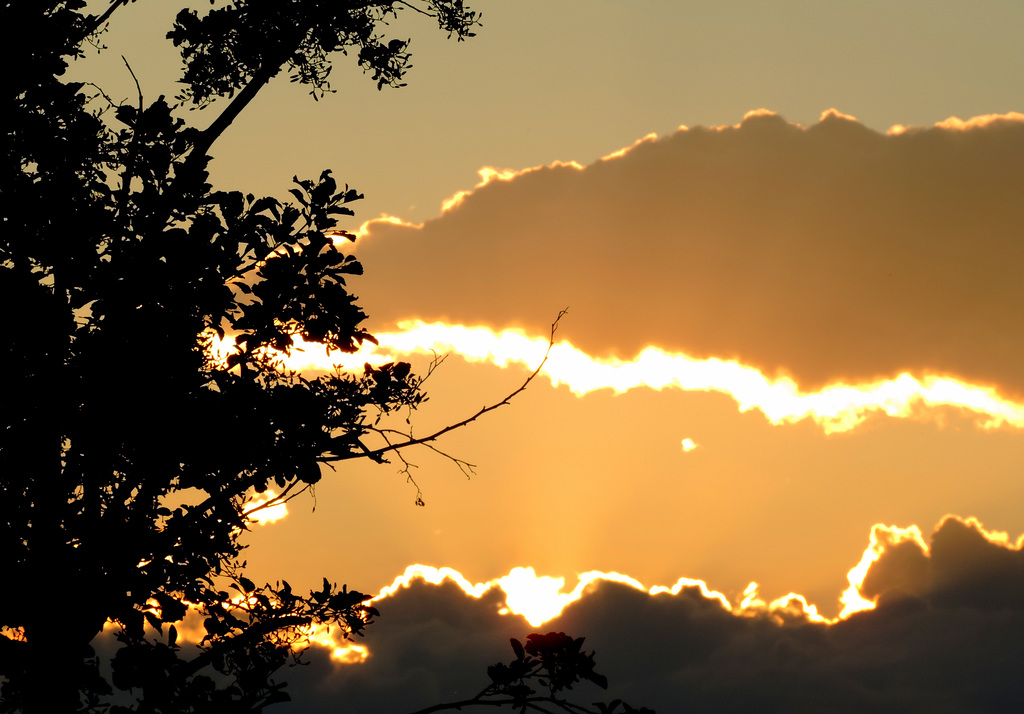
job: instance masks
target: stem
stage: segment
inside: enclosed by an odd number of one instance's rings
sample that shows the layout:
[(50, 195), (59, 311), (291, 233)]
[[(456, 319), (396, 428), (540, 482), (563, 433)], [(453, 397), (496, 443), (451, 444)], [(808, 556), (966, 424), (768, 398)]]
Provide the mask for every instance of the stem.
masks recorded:
[(228, 105), (201, 134), (193, 146), (185, 163), (194, 163), (199, 161), (207, 155), (214, 142), (218, 139), (232, 122), (246, 107), (269, 80), (279, 72), (285, 60), (283, 60), (272, 68), (268, 67), (261, 68), (250, 81), (232, 100)]

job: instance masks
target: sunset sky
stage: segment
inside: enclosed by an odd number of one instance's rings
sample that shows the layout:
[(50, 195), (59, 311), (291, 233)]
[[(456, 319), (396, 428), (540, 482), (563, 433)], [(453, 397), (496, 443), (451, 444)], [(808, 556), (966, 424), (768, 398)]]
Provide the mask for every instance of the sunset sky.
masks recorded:
[[(375, 594), (418, 564), (457, 571), (468, 588), (530, 568), (572, 592), (584, 572), (618, 573), (619, 584), (594, 584), (558, 618), (529, 625), (497, 586), (476, 600), (450, 579), (441, 587), (418, 582), (382, 599), (364, 663), (342, 665), (315, 647), (313, 666), (294, 674), (292, 711), (402, 711), (465, 695), (485, 684), (485, 665), (511, 657), (507, 637), (553, 628), (588, 638), (602, 671), (638, 706), (813, 710), (824, 701), (850, 707), (1009, 708), (1002, 668), (1023, 656), (1024, 561), (1016, 538), (1024, 531), (1024, 279), (1024, 115), (1024, 4), (1007, 1), (952, 2), (482, 0), (483, 26), (468, 43), (449, 42), (425, 19), (404, 13), (391, 32), (414, 41), (407, 88), (380, 91), (343, 57), (331, 77), (336, 93), (316, 103), (283, 77), (266, 89), (213, 149), (215, 186), (285, 196), (291, 176), (314, 177), (325, 168), (366, 194), (350, 224), (366, 275), (352, 283), (384, 354), (427, 368), (431, 349), (449, 356), (426, 384), (431, 400), (412, 419), (416, 435), (458, 420), (514, 391), (540, 362), (552, 322), (565, 307), (545, 371), (509, 405), (442, 439), (438, 448), (475, 465), (468, 480), (454, 462), (425, 450), (408, 452), (426, 508), (394, 463), (327, 470), (314, 495), (290, 502), (288, 516), (252, 530), (249, 577), (313, 588), (324, 577)], [(134, 95), (123, 54), (149, 97), (173, 93), (177, 61), (170, 43), (160, 41), (181, 2), (153, 0), (128, 6), (105, 39), (112, 51), (91, 61), (113, 97)], [(866, 608), (880, 595), (891, 611), (851, 615), (840, 599), (853, 576)], [(794, 592), (806, 599), (803, 612), (766, 616), (772, 601)], [(642, 592), (683, 578), (704, 583), (674, 595)], [(187, 116), (204, 126), (216, 109)]]

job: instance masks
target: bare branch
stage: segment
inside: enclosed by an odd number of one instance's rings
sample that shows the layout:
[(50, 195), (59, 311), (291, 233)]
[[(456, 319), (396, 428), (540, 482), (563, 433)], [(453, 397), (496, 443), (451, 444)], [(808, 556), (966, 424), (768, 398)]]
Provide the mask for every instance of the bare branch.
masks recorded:
[(436, 15), (427, 11), (412, 3), (407, 0), (397, 0), (396, 4), (403, 6), (412, 10), (422, 15), (433, 18), (437, 16)]
[(137, 90), (138, 102), (138, 110), (140, 114), (143, 111), (144, 105), (143, 95), (139, 81), (126, 58), (122, 55), (121, 57), (135, 84)]
[[(422, 444), (422, 446), (455, 463), (465, 476), (469, 478), (477, 473), (474, 470), (477, 465), (450, 454), (429, 443)], [(407, 439), (415, 439), (410, 434), (394, 429), (373, 429), (373, 432), (378, 433), (390, 444), (387, 434), (394, 434)], [(400, 452), (397, 454), (406, 465), (410, 465), (402, 456)]]
[(319, 461), (325, 463), (334, 462), (366, 457), (373, 459), (387, 453), (396, 452), (404, 448), (421, 445), (428, 445), (445, 434), (468, 425), (486, 414), (510, 403), (512, 399), (525, 390), (541, 371), (548, 359), (554, 344), (555, 335), (560, 320), (567, 312), (567, 308), (560, 311), (551, 326), (548, 347), (542, 360), (535, 370), (529, 375), (519, 387), (496, 403), (483, 407), (471, 416), (458, 422), (444, 427), (425, 437), (411, 438), (399, 443), (390, 443), (386, 446), (378, 449), (355, 454), (351, 453), (337, 456), (321, 457)]
[(130, 194), (130, 188), (134, 173), (134, 161), (137, 150), (139, 127), (142, 122), (142, 117), (144, 109), (144, 99), (139, 81), (126, 58), (122, 55), (122, 60), (135, 83), (138, 99), (137, 113), (135, 119), (135, 124), (132, 128), (132, 136), (128, 147), (130, 155), (126, 156), (123, 162), (124, 169), (121, 179), (121, 189), (119, 193), (123, 210), (127, 210), (128, 198)]
[(285, 504), (310, 489), (312, 484), (304, 483), (298, 491), (291, 493), (294, 488), (302, 482), (292, 481), (285, 488), (281, 493), (259, 505), (252, 508), (248, 509), (243, 512), (246, 517), (251, 519), (252, 514), (262, 510), (276, 506)]

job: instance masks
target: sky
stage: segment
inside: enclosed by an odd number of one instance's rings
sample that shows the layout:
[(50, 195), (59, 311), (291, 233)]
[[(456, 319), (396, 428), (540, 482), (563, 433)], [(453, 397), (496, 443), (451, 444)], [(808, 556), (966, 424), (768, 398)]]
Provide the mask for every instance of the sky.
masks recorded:
[[(395, 36), (413, 38), (408, 87), (381, 91), (342, 57), (331, 79), (337, 93), (315, 102), (286, 80), (270, 85), (213, 148), (216, 187), (284, 196), (292, 174), (314, 178), (324, 167), (366, 194), (349, 226), (367, 275), (352, 283), (383, 349), (358, 359), (407, 359), (424, 371), (434, 353), (449, 355), (426, 383), (431, 399), (413, 418), (417, 435), (459, 420), (514, 391), (539, 363), (561, 310), (545, 370), (508, 404), (444, 438), (438, 448), (473, 465), (471, 473), (428, 449), (407, 454), (426, 507), (395, 464), (328, 471), (313, 497), (290, 502), (287, 516), (253, 529), (247, 554), (251, 577), (315, 588), (323, 576), (380, 597), (381, 616), (358, 651), (311, 648), (311, 667), (288, 670), (295, 711), (410, 711), (484, 686), (486, 665), (510, 657), (508, 638), (551, 629), (586, 637), (614, 691), (636, 705), (720, 710), (1016, 709), (1024, 695), (1009, 665), (1020, 660), (1024, 569), (1018, 537), (1024, 532), (1024, 374), (1021, 370), (1024, 115), (1019, 93), (1024, 83), (1024, 5), (1008, 2), (742, 2), (482, 1), (479, 36), (456, 44), (408, 12), (394, 25)], [(112, 97), (135, 95), (122, 54), (148, 97), (174, 94), (174, 49), (159, 40), (180, 3), (154, 0), (126, 7), (106, 40), (112, 51), (88, 61)], [(216, 108), (187, 116), (202, 127)], [(310, 348), (306, 369), (326, 366)]]

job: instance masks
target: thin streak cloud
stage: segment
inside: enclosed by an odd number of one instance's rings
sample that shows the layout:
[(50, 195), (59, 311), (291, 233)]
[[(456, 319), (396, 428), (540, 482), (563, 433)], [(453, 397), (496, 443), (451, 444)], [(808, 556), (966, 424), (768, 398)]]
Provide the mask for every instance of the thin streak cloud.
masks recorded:
[[(638, 388), (720, 392), (734, 398), (740, 413), (758, 409), (771, 424), (782, 425), (809, 419), (820, 425), (826, 434), (850, 431), (874, 415), (902, 418), (943, 420), (942, 409), (953, 408), (974, 416), (980, 429), (1024, 428), (1024, 405), (1001, 396), (994, 388), (966, 383), (955, 378), (932, 375), (915, 376), (905, 372), (888, 379), (861, 384), (829, 384), (815, 392), (805, 391), (790, 377), (769, 378), (757, 369), (733, 360), (699, 359), (649, 346), (632, 359), (596, 358), (562, 340), (554, 345), (541, 373), (555, 387), (565, 385), (578, 397), (604, 388), (620, 394)], [(457, 355), (470, 362), (485, 362), (503, 369), (516, 363), (530, 370), (540, 363), (548, 349), (548, 337), (531, 337), (516, 329), (496, 332), (488, 328), (406, 321), (398, 323), (400, 332), (376, 334), (379, 346), (365, 344), (363, 349), (351, 355), (328, 353), (322, 346), (299, 341), (285, 364), (296, 370), (360, 369), (365, 362), (379, 364), (416, 355)], [(227, 340), (217, 342), (216, 350), (225, 355), (232, 344)]]

